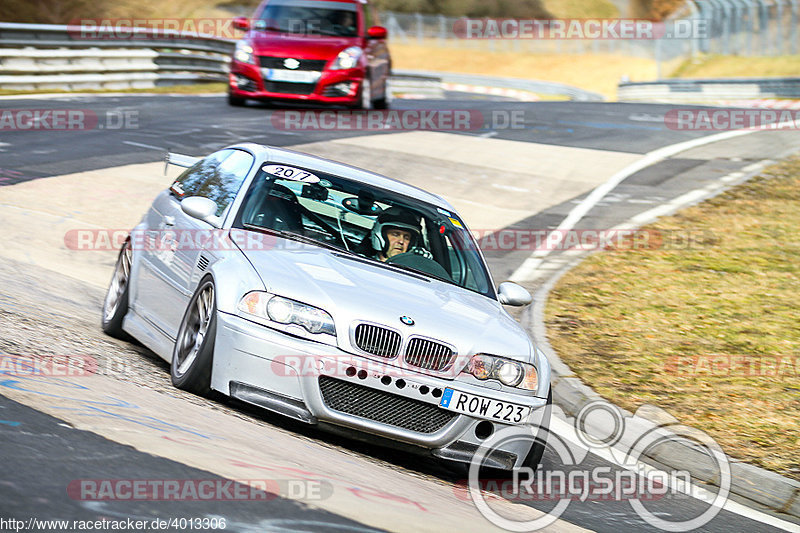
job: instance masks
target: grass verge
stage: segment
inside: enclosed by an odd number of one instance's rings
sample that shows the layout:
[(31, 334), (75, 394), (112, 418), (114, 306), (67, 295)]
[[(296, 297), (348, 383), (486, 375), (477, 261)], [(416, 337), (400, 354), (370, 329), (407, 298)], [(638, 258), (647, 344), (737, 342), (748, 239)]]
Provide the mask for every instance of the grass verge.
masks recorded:
[(708, 55), (692, 60), (685, 61), (672, 73), (672, 77), (689, 78), (718, 78), (741, 77), (796, 77), (800, 69), (800, 55), (767, 57), (754, 57)]
[[(625, 75), (632, 80), (641, 81), (656, 79), (656, 63), (649, 59), (604, 54), (590, 55), (550, 54), (533, 54), (514, 50), (492, 52), (484, 49), (469, 49), (443, 48), (435, 43), (409, 44), (395, 42), (390, 45), (394, 68), (480, 74), (492, 76), (502, 76), (562, 83), (602, 94), (609, 99), (615, 99), (618, 81)], [(502, 50), (513, 45), (509, 42), (497, 42), (497, 49)]]
[(800, 334), (797, 299), (800, 284), (800, 157), (795, 157), (767, 169), (762, 175), (713, 199), (663, 219), (646, 228), (672, 236), (696, 235), (689, 246), (684, 239), (672, 238), (656, 249), (613, 249), (593, 255), (562, 278), (549, 297), (546, 313), (549, 340), (556, 351), (577, 375), (607, 399), (631, 411), (648, 402), (666, 409), (683, 423), (707, 431), (731, 456), (800, 480)]

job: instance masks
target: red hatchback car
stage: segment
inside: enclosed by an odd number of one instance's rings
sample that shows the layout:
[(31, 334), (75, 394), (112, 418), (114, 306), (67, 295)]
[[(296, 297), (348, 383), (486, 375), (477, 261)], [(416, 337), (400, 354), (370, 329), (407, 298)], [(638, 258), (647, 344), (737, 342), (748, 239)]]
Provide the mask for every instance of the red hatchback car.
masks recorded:
[(247, 99), (266, 101), (289, 101), (336, 105), (366, 109), (387, 107), (387, 82), (391, 69), (391, 59), (386, 42), (387, 30), (377, 24), (376, 13), (365, 0), (264, 0), (256, 10), (253, 19), (241, 17), (234, 20), (234, 26), (247, 32), (237, 44), (230, 65), (228, 100), (230, 105), (243, 105)]

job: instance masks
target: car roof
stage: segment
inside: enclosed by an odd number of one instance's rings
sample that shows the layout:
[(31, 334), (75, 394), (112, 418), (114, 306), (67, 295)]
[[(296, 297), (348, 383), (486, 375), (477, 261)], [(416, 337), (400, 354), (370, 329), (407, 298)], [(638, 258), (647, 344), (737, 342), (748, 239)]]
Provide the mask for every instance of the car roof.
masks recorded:
[(270, 161), (277, 161), (340, 176), (420, 200), (451, 211), (455, 211), (452, 205), (441, 197), (425, 190), (394, 179), (353, 166), (312, 155), (282, 148), (251, 143), (244, 143), (228, 147), (248, 150), (265, 162)]

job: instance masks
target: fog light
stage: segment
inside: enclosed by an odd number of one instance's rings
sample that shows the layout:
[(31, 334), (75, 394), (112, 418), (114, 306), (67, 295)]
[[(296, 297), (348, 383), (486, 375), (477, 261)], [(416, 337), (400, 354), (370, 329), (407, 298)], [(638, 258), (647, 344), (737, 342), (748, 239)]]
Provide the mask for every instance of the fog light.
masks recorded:
[(337, 83), (331, 86), (332, 91), (339, 96), (347, 96), (355, 93), (357, 85), (356, 82), (340, 82), (342, 83)]

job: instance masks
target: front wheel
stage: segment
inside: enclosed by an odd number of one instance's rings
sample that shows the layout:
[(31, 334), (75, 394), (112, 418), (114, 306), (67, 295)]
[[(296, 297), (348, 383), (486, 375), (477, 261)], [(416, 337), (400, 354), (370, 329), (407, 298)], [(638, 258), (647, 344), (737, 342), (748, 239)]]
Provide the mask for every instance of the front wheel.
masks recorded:
[(178, 388), (201, 395), (209, 394), (216, 329), (215, 285), (210, 278), (205, 278), (200, 284), (192, 297), (186, 310), (179, 329), (171, 361), (171, 375), (172, 383)]
[(132, 249), (130, 241), (126, 241), (121, 249), (116, 263), (115, 270), (106, 295), (103, 306), (101, 326), (104, 332), (112, 337), (125, 338), (125, 334), (122, 328), (122, 323), (128, 310), (129, 298), (129, 285), (132, 260)]
[(246, 102), (245, 98), (240, 97), (233, 95), (229, 90), (227, 97), (228, 103), (230, 106), (239, 107), (244, 106)]

